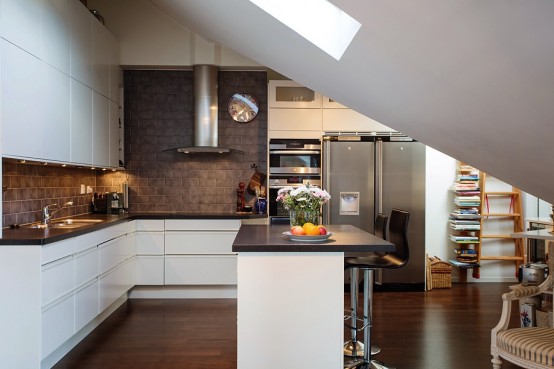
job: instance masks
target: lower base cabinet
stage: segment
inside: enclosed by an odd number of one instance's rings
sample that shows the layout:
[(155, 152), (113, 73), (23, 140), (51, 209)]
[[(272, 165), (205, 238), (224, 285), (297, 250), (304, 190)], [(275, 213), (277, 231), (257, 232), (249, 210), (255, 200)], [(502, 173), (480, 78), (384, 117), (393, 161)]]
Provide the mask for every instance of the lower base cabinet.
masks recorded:
[(48, 305), (43, 308), (42, 315), (42, 320), (41, 334), (42, 338), (41, 353), (41, 360), (45, 358), (74, 334), (74, 330), (75, 302), (73, 292), (67, 296), (56, 301)]
[(164, 277), (164, 261), (165, 257), (162, 255), (137, 255), (136, 260), (136, 284), (138, 285), (161, 286), (165, 284)]
[(237, 262), (236, 255), (169, 255), (165, 257), (165, 285), (237, 285)]
[(127, 291), (135, 285), (135, 264), (134, 266), (135, 259), (134, 257), (126, 261), (114, 269), (99, 277), (99, 311), (103, 311), (120, 297)]
[(98, 279), (94, 279), (93, 281), (83, 287), (75, 293), (75, 332), (79, 331), (91, 321), (99, 314), (98, 304), (99, 298), (99, 284)]

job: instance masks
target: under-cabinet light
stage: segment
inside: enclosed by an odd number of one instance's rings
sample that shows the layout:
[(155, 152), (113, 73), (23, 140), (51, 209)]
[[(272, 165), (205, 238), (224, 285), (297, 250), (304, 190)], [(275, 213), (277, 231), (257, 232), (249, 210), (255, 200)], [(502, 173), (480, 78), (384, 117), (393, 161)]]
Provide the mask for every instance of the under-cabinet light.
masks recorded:
[(361, 26), (359, 22), (327, 0), (249, 0), (275, 18), (324, 51), (339, 61)]

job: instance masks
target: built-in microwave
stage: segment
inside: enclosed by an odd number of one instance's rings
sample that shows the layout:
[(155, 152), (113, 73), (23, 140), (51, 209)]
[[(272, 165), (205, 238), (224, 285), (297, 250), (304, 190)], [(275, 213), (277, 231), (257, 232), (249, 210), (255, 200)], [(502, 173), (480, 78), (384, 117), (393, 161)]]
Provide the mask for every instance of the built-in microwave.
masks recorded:
[(312, 175), (321, 175), (321, 141), (317, 139), (271, 139), (269, 147), (269, 175), (297, 175), (301, 174)]

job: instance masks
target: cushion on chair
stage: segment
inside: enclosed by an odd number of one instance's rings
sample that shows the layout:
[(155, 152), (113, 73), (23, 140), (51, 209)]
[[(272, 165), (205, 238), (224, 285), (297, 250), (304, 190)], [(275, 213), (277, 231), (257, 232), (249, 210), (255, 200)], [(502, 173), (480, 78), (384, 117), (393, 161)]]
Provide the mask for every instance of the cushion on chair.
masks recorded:
[(497, 345), (500, 350), (507, 352), (515, 356), (537, 363), (550, 366), (554, 366), (554, 328), (541, 328), (531, 327), (529, 328), (518, 328), (510, 329), (498, 333), (497, 338)]

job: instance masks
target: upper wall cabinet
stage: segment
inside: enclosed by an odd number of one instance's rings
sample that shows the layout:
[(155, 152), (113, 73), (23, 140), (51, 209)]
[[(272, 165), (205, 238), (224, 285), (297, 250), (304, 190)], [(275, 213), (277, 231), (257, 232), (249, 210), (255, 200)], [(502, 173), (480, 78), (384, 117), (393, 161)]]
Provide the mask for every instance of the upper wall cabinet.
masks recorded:
[(270, 108), (321, 108), (322, 105), (321, 100), (321, 95), (316, 92), (293, 81), (285, 80), (270, 80), (268, 90), (268, 104)]
[(87, 86), (92, 88), (92, 66), (93, 62), (92, 55), (92, 25), (93, 17), (90, 13), (87, 8), (82, 5), (79, 1), (70, 1), (71, 11), (70, 55), (70, 76)]
[[(115, 129), (110, 126), (110, 99), (119, 105), (121, 99), (119, 88), (122, 74), (119, 65), (119, 43), (81, 2), (76, 0), (1, 0), (2, 21), (0, 25), (1, 45), (0, 106), (2, 156), (20, 159), (109, 167), (118, 167), (119, 135), (115, 139)], [(93, 105), (93, 91), (95, 96)]]
[(41, 20), (47, 1), (39, 0), (2, 0), (1, 6), (2, 10), (1, 37), (5, 39), (37, 57), (41, 58)]
[(92, 21), (92, 51), (93, 63), (92, 68), (93, 75), (92, 86), (93, 90), (107, 97), (110, 95), (110, 66), (112, 45), (111, 44), (112, 36), (104, 26), (99, 21)]
[(70, 27), (71, 24), (70, 1), (64, 0), (44, 0), (44, 11), (42, 17), (42, 50), (41, 55), (44, 62), (56, 68), (67, 75), (70, 74)]

